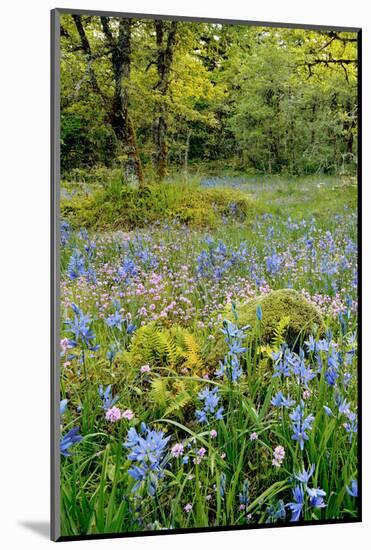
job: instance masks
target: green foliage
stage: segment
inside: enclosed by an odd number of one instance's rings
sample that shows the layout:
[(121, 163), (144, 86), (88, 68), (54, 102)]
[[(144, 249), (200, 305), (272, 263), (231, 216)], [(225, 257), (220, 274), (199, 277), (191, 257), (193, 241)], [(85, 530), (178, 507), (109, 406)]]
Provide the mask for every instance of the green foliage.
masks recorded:
[(197, 377), (201, 375), (204, 370), (204, 365), (200, 345), (193, 334), (184, 328), (174, 325), (168, 328), (151, 323), (138, 329), (133, 338), (129, 350), (123, 353), (122, 359), (124, 366), (128, 366), (130, 371), (137, 372), (144, 363), (150, 365), (152, 374), (149, 399), (159, 416), (166, 416), (171, 415), (183, 420), (184, 409), (195, 397), (198, 387), (193, 380), (187, 379), (185, 375)]
[[(130, 78), (123, 82), (130, 101), (130, 115), (137, 138), (140, 157), (146, 169), (151, 166), (156, 155), (153, 133), (159, 112), (166, 113), (166, 155), (172, 165), (188, 171), (194, 162), (222, 160), (240, 169), (271, 173), (301, 174), (324, 173), (354, 173), (356, 167), (357, 143), (357, 42), (355, 33), (219, 25), (204, 23), (178, 22), (176, 39), (166, 94), (159, 90), (156, 35), (153, 21), (134, 19), (130, 54), (131, 66)], [(88, 56), (83, 50), (79, 34), (71, 16), (63, 15), (61, 45), (61, 136), (62, 170), (65, 176), (73, 168), (97, 164), (122, 168), (122, 151), (112, 129), (112, 99), (114, 95), (114, 73), (110, 51), (99, 17), (82, 17), (82, 24), (91, 52)], [(117, 19), (111, 18), (113, 35), (116, 39)]]
[(278, 350), (282, 344), (286, 341), (286, 336), (287, 330), (290, 324), (290, 316), (283, 316), (279, 321), (275, 328), (274, 328), (271, 342), (274, 350)]
[(150, 402), (152, 402), (154, 409), (160, 417), (174, 417), (180, 419), (184, 419), (184, 408), (194, 400), (197, 390), (197, 385), (191, 380), (179, 380), (168, 377), (166, 378), (161, 377), (157, 378), (154, 378), (151, 384), (151, 389), (149, 394)]
[[(228, 123), (238, 142), (242, 165), (251, 164), (256, 170), (271, 173), (301, 174), (318, 172), (337, 173), (346, 169), (354, 170), (356, 147), (354, 140), (356, 123), (356, 100), (357, 90), (354, 69), (350, 66), (345, 81), (343, 68), (330, 63), (332, 68), (318, 62), (318, 58), (326, 60), (344, 56), (336, 48), (340, 45), (334, 41), (327, 51), (323, 48), (316, 58), (316, 50), (319, 37), (326, 43), (325, 37), (309, 31), (292, 31), (282, 30), (276, 34), (268, 31), (258, 44), (252, 36), (250, 43), (250, 53), (242, 58), (239, 48), (234, 48), (227, 63), (223, 79), (237, 83), (235, 89), (230, 91), (233, 105)], [(354, 43), (345, 43), (348, 57), (356, 60), (356, 49)]]
[(215, 227), (224, 217), (236, 217), (244, 221), (253, 210), (251, 202), (246, 194), (238, 190), (217, 188), (213, 189), (205, 189), (193, 183), (167, 183), (147, 185), (138, 187), (123, 185), (120, 178), (114, 178), (105, 188), (101, 188), (86, 195), (73, 195), (61, 201), (61, 212), (63, 217), (67, 219), (76, 227), (88, 227), (106, 229), (128, 229), (138, 226), (142, 226), (160, 219), (178, 222), (193, 227)]
[(112, 166), (115, 157), (117, 153), (117, 145), (116, 140), (113, 134), (101, 119), (101, 114), (92, 107), (90, 111), (76, 112), (76, 108), (67, 109), (62, 112), (61, 117), (61, 171), (62, 175), (67, 174), (71, 179), (71, 173), (83, 167), (91, 169), (94, 165)]

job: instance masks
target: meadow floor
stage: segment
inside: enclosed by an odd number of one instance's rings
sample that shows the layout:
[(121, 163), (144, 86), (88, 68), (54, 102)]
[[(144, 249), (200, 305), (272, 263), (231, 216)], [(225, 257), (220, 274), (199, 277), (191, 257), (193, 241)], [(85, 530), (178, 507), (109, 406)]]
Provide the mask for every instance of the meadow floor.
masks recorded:
[[(201, 189), (234, 190), (247, 196), (253, 208), (242, 216), (233, 200), (208, 228), (203, 223), (190, 225), (165, 217), (137, 227), (81, 228), (66, 216), (61, 229), (61, 501), (63, 535), (85, 534), (357, 518), (357, 189), (355, 179), (318, 177), (303, 179), (226, 177), (201, 179)], [(294, 289), (300, 316), (301, 299), (316, 311), (316, 323), (305, 317), (299, 330), (296, 311), (271, 312), (263, 298), (280, 289)], [(245, 325), (247, 310), (254, 303), (253, 321)], [(74, 185), (66, 183), (64, 197), (69, 201)]]

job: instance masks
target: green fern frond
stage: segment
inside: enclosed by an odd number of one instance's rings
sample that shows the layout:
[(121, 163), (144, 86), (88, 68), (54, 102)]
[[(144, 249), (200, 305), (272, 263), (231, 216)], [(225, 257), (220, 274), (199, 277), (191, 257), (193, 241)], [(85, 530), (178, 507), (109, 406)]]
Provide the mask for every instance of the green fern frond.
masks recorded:
[(287, 328), (290, 322), (290, 318), (289, 316), (285, 316), (280, 319), (280, 320), (276, 327), (274, 328), (272, 341), (271, 344), (274, 350), (275, 350), (279, 349), (281, 345), (285, 342), (285, 339)]
[(152, 367), (157, 367), (169, 369), (177, 371), (185, 367), (194, 372), (200, 371), (204, 366), (199, 345), (194, 335), (193, 335), (184, 328), (177, 326), (170, 328), (159, 327), (153, 322), (138, 329), (132, 340), (130, 348), (125, 354), (125, 361), (130, 367), (137, 368), (144, 364), (148, 364)]
[(189, 369), (193, 372), (201, 370), (204, 366), (203, 360), (202, 360), (200, 347), (198, 343), (193, 335), (187, 332), (183, 333), (183, 338), (185, 350), (184, 354), (185, 362), (184, 366)]
[(176, 415), (181, 414), (184, 408), (192, 399), (191, 395), (188, 392), (184, 391), (178, 395), (174, 398), (172, 402), (169, 406), (164, 412), (164, 416)]
[(150, 394), (151, 398), (156, 406), (162, 408), (166, 407), (169, 398), (168, 381), (166, 378), (153, 378)]

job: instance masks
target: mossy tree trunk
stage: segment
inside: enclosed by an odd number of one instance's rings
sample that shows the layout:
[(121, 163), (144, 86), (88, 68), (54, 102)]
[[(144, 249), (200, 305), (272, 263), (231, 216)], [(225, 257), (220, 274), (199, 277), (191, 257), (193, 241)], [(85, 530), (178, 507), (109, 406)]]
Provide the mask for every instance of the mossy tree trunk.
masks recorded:
[(131, 67), (131, 29), (132, 23), (130, 19), (119, 18), (118, 35), (113, 34), (110, 25), (110, 18), (106, 17), (100, 18), (105, 38), (106, 51), (110, 51), (114, 82), (114, 93), (111, 97), (104, 93), (98, 83), (92, 64), (100, 55), (92, 52), (88, 37), (84, 28), (82, 16), (72, 15), (80, 38), (81, 48), (87, 57), (88, 63), (87, 70), (89, 74), (93, 91), (99, 95), (106, 112), (108, 121), (122, 147), (123, 157), (123, 175), (125, 180), (134, 180), (142, 184), (144, 180), (143, 172), (134, 127), (129, 112), (129, 87)]
[(156, 119), (153, 125), (153, 138), (155, 150), (154, 160), (158, 178), (160, 181), (164, 179), (167, 171), (168, 155), (168, 145), (167, 136), (168, 132), (167, 107), (167, 97), (170, 81), (170, 74), (173, 61), (177, 29), (177, 21), (168, 22), (159, 20), (155, 20), (157, 55), (156, 64), (158, 76), (158, 80), (155, 90), (159, 93), (158, 106), (158, 111)]
[(102, 25), (106, 38), (112, 51), (112, 64), (114, 79), (114, 93), (111, 110), (109, 114), (109, 119), (116, 136), (122, 145), (124, 157), (123, 164), (124, 180), (137, 180), (141, 185), (144, 180), (143, 172), (139, 155), (135, 130), (129, 112), (129, 89), (131, 66), (131, 29), (132, 23), (130, 19), (126, 19), (120, 18), (119, 23), (118, 37), (114, 38), (109, 25), (109, 18), (105, 17), (101, 17)]

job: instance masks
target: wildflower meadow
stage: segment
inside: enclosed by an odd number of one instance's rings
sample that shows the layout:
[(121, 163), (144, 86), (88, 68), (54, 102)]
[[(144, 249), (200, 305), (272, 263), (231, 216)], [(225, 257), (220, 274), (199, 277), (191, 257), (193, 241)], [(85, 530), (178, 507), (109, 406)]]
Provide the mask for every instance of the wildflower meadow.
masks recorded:
[[(152, 171), (145, 123), (140, 118), (146, 105), (149, 118), (158, 99), (145, 93), (144, 73), (155, 79), (152, 69), (137, 69), (142, 61), (134, 45), (151, 20), (133, 24), (131, 106), (134, 125), (137, 130), (144, 180), (122, 174), (122, 157), (110, 151), (116, 162), (104, 160), (102, 150), (109, 151), (107, 129), (94, 147), (87, 137), (98, 131), (101, 104), (94, 94), (114, 94), (106, 80), (110, 67), (96, 65), (106, 40), (113, 49), (122, 24), (64, 15), (62, 42), (62, 170), (60, 218), (60, 501), (61, 535), (68, 536), (286, 524), (335, 520), (354, 521), (359, 517), (358, 477), (358, 251), (357, 182), (352, 164), (325, 166), (323, 158), (329, 158), (334, 141), (325, 142), (306, 168), (298, 165), (306, 155), (302, 141), (310, 138), (312, 128), (296, 129), (293, 143), (283, 146), (277, 126), (272, 126), (280, 147), (303, 148), (302, 154), (269, 166), (258, 130), (244, 141), (236, 129), (256, 124), (242, 119), (255, 106), (262, 137), (269, 135), (259, 88), (242, 97), (232, 85), (229, 107), (223, 112), (222, 77), (231, 82), (238, 52), (247, 71), (257, 71), (257, 62), (266, 80), (269, 70), (265, 56), (275, 51), (281, 62), (285, 54), (273, 35), (260, 36), (255, 27), (227, 29), (218, 42), (227, 52), (224, 60), (205, 38), (200, 52), (184, 54), (194, 39), (201, 40), (196, 28), (179, 27), (170, 73), (173, 93), (162, 112), (170, 127), (168, 140), (175, 149), (182, 133), (190, 136), (179, 167), (175, 151), (170, 149), (165, 173)], [(310, 100), (304, 93), (326, 95), (321, 79), (344, 79), (342, 94), (351, 93), (352, 75), (320, 66), (319, 81), (307, 79), (302, 97), (298, 81), (284, 106), (287, 111)], [(214, 127), (230, 115), (231, 123), (225, 131), (225, 164), (200, 153), (206, 139), (211, 149), (220, 147)], [(286, 40), (291, 61), (299, 59), (294, 31), (282, 31), (280, 40)], [(345, 119), (338, 112), (327, 120), (319, 102), (314, 121), (324, 120), (323, 133), (337, 132), (325, 126), (333, 116), (341, 125)], [(257, 158), (241, 165), (230, 142), (236, 143)], [(71, 145), (71, 120), (78, 132), (86, 132), (84, 144)], [(172, 27), (161, 28), (154, 26), (158, 39), (165, 33), (171, 46)], [(170, 101), (182, 101), (186, 102), (177, 120)], [(188, 90), (187, 70), (194, 73), (193, 91)], [(244, 56), (244, 40), (251, 42), (254, 52)], [(265, 107), (269, 110), (277, 99), (275, 88)], [(149, 56), (150, 34), (145, 34), (144, 53)], [(96, 107), (95, 123), (83, 114)], [(72, 96), (86, 86), (84, 101)], [(84, 54), (96, 73), (85, 71)], [(168, 88), (159, 86), (155, 94), (169, 95)], [(68, 165), (79, 154), (79, 168)], [(70, 46), (82, 40), (79, 51)], [(199, 68), (193, 56), (203, 58)], [(315, 31), (306, 31), (311, 41)], [(335, 37), (332, 56), (337, 54)]]

